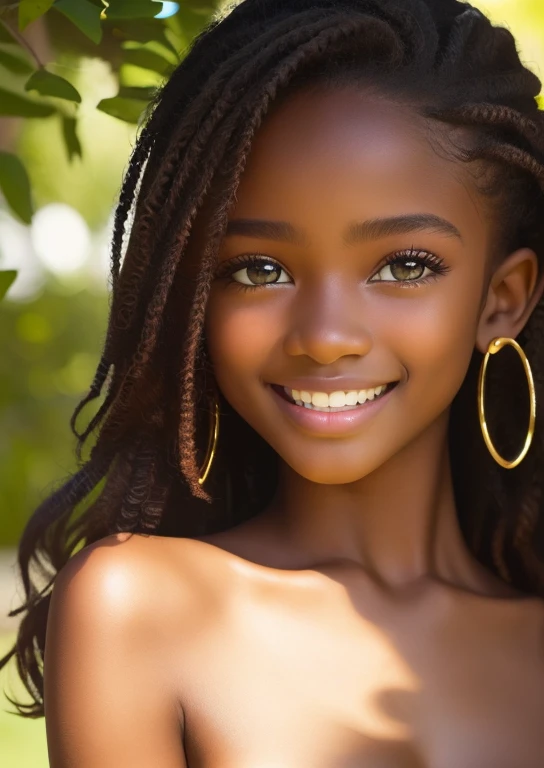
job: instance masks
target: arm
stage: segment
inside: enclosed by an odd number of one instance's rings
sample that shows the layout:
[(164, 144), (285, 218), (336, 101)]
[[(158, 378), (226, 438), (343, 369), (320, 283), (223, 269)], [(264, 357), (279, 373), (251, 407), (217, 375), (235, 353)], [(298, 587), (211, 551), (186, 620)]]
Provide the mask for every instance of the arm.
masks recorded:
[(172, 669), (173, 654), (168, 652), (171, 642), (165, 608), (168, 603), (168, 581), (156, 560), (145, 556), (145, 539), (125, 540), (113, 535), (81, 550), (64, 567), (55, 581), (47, 627), (44, 676), (46, 730), (51, 768), (184, 768), (188, 768), (183, 752), (182, 712), (172, 681), (177, 678)]

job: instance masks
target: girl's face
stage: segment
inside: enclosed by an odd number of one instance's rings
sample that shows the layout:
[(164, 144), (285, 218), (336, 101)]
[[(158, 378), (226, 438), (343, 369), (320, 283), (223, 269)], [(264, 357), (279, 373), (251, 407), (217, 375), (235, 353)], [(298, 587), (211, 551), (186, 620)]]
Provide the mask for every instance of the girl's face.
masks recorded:
[[(425, 135), (425, 123), (409, 110), (353, 89), (293, 95), (269, 115), (257, 135), (229, 217), (229, 231), (220, 248), (217, 273), (208, 302), (205, 332), (218, 386), (231, 405), (297, 473), (312, 481), (328, 484), (352, 483), (370, 473), (439, 422), (446, 423), (448, 408), (464, 379), (472, 354), (486, 285), (491, 227), (463, 164), (436, 154)], [(344, 411), (324, 413), (288, 402), (277, 392), (284, 387), (310, 393), (355, 392), (395, 382), (380, 398)]]

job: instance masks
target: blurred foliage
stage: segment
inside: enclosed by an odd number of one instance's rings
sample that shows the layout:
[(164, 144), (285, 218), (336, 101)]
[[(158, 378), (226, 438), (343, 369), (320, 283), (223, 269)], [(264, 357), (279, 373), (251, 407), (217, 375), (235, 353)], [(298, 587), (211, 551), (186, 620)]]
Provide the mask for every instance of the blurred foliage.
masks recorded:
[[(80, 109), (86, 94), (79, 93), (82, 85), (78, 64), (89, 57), (107, 64), (115, 83), (113, 92), (93, 103), (91, 108), (131, 124), (137, 124), (145, 113), (155, 89), (180, 61), (191, 40), (203, 27), (220, 4), (219, 0), (184, 0), (180, 4), (161, 0), (20, 0), (16, 2), (0, 1), (0, 117), (18, 118), (26, 122), (50, 117), (46, 130), (51, 134), (51, 147), (63, 148), (69, 164), (84, 154), (79, 134), (82, 120), (88, 115), (89, 103), (86, 99), (86, 109)], [(4, 151), (0, 155), (0, 189), (8, 206), (16, 217), (29, 224), (35, 207), (34, 176), (20, 156)], [(41, 25), (41, 37), (25, 32), (35, 32), (34, 25)], [(112, 204), (112, 194), (104, 199), (107, 206)]]
[(15, 279), (17, 274), (15, 270), (5, 270), (0, 273), (0, 299), (2, 299)]
[[(5, 205), (17, 221), (31, 225), (35, 211), (53, 201), (66, 203), (80, 212), (92, 229), (101, 233), (109, 218), (118, 193), (121, 179), (141, 120), (156, 89), (181, 60), (193, 38), (221, 6), (221, 0), (184, 0), (180, 4), (149, 0), (22, 0), (15, 2), (0, 1), (0, 187)], [(35, 296), (11, 301), (9, 291), (18, 273), (12, 257), (9, 270), (0, 271), (0, 296), (9, 295), (0, 307), (0, 345), (3, 363), (0, 378), (0, 434), (8, 439), (0, 439), (0, 545), (15, 545), (32, 510), (75, 469), (74, 442), (68, 427), (69, 417), (93, 377), (105, 328), (108, 305), (107, 278), (105, 272), (102, 290), (90, 289), (83, 278), (48, 277)], [(0, 258), (10, 256), (13, 250), (13, 238), (0, 241)]]
[(3, 359), (9, 361), (2, 374), (0, 393), (0, 434), (9, 436), (9, 440), (0, 441), (0, 481), (2, 512), (0, 516), (0, 544), (15, 544), (30, 512), (56, 485), (74, 469), (75, 437), (71, 436), (68, 425), (69, 416), (79, 396), (86, 391), (93, 376), (104, 332), (105, 316), (107, 309), (107, 293), (97, 294), (76, 283), (70, 286), (50, 278), (40, 296), (27, 305), (14, 302), (5, 302), (2, 308), (2, 321), (0, 325), (0, 345)]
[[(47, 749), (45, 719), (25, 720), (13, 714), (13, 706), (0, 696), (0, 765), (4, 768), (48, 768), (49, 764)], [(5, 689), (12, 697), (16, 696), (24, 701), (29, 701), (29, 697), (16, 674), (15, 665), (9, 665), (0, 671), (0, 691)], [(12, 647), (15, 641), (15, 632), (0, 632), (0, 656), (8, 652)]]

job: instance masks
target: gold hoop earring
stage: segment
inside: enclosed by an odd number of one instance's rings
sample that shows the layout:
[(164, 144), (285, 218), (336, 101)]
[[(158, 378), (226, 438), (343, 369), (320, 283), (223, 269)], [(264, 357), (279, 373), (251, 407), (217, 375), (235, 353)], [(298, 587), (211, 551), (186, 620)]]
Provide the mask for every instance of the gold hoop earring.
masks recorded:
[(215, 397), (210, 421), (212, 426), (205, 459), (201, 469), (201, 475), (198, 480), (199, 485), (203, 485), (208, 475), (216, 450), (219, 432), (219, 406), (217, 397)]
[[(479, 374), (478, 387), (478, 408), (480, 424), (485, 443), (492, 456), (503, 468), (510, 469), (516, 467), (526, 455), (533, 439), (536, 415), (536, 396), (534, 382), (531, 369), (527, 358), (521, 347), (514, 339), (505, 337), (497, 337), (490, 342), (487, 352), (482, 362)], [(514, 347), (520, 356), (523, 364), (530, 392), (530, 411), (529, 428), (522, 451), (514, 460), (508, 461), (500, 456), (493, 445), (489, 434), (485, 418), (484, 405), (484, 380), (489, 356), (501, 350), (506, 344)]]

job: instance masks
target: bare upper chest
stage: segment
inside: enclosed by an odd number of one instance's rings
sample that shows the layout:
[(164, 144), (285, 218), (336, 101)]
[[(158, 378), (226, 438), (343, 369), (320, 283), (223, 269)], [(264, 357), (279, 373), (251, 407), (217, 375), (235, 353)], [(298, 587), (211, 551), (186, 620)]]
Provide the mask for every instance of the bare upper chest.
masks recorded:
[(180, 696), (185, 712), (185, 743), (190, 768), (536, 768), (544, 764), (544, 657), (541, 647), (544, 623), (534, 607), (480, 603), (475, 597), (458, 606), (447, 602), (439, 608), (428, 598), (391, 607), (336, 585), (325, 594), (316, 584), (299, 579), (290, 590), (272, 580), (223, 609), (218, 606), (177, 660)]

